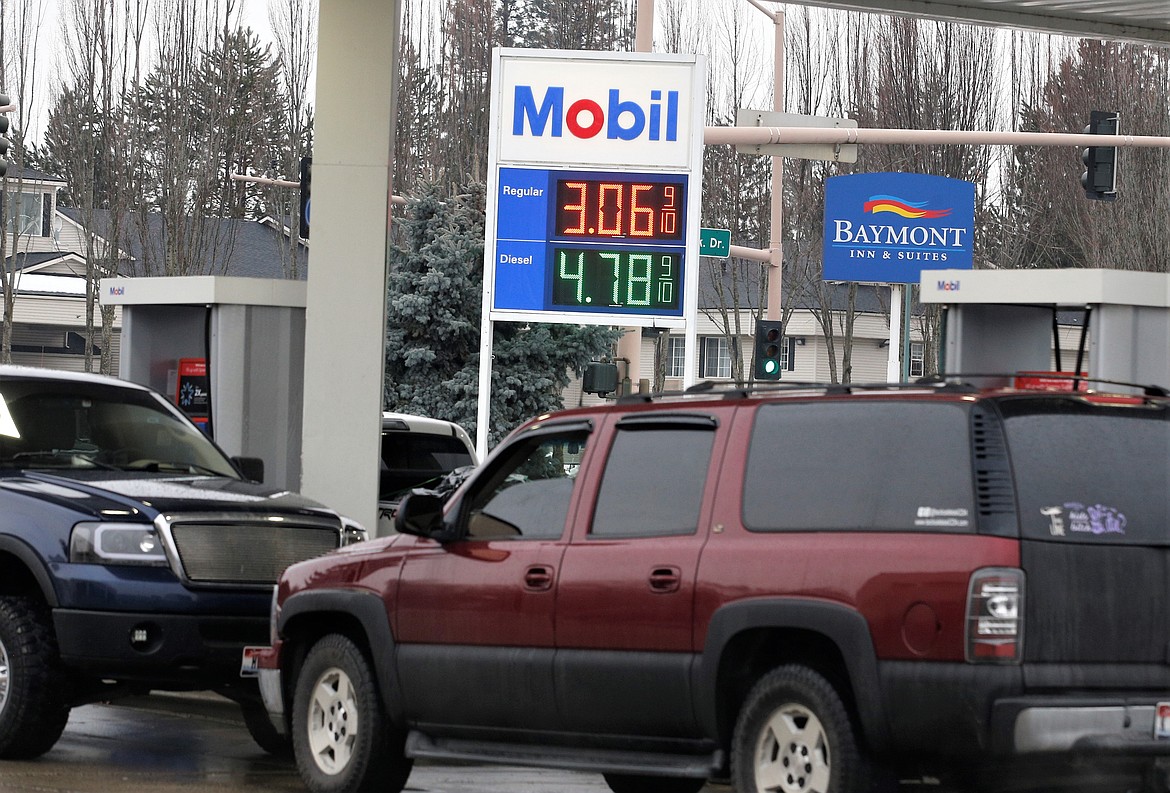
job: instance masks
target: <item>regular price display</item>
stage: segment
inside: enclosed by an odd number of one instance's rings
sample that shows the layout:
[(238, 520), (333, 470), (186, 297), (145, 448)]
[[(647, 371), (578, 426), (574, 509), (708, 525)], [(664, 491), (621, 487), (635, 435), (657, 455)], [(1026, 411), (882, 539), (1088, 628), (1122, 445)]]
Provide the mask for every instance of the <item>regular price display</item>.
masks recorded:
[(682, 213), (685, 208), (683, 183), (660, 181), (574, 179), (556, 180), (556, 206), (554, 236), (563, 238), (638, 239), (650, 241), (680, 241), (683, 233)]
[(675, 252), (566, 248), (554, 248), (552, 304), (560, 307), (597, 310), (614, 309), (674, 310), (678, 308), (681, 287), (680, 254)]

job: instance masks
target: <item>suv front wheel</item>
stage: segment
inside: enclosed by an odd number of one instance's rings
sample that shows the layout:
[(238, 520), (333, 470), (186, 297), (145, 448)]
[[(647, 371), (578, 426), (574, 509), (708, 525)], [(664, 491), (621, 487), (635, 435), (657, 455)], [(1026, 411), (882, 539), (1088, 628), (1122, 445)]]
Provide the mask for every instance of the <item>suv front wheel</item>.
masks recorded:
[(293, 743), (296, 759), (302, 778), (314, 793), (357, 793), (361, 791), (381, 791), (385, 793), (400, 793), (405, 786), (413, 763), (403, 755), (404, 736), (394, 734), (383, 713), (370, 664), (360, 649), (347, 637), (335, 634), (324, 637), (313, 646), (299, 672), (293, 704)]
[(825, 793), (831, 789), (836, 793), (856, 793), (865, 789), (864, 772), (853, 729), (843, 703), (834, 688), (820, 675), (807, 667), (792, 665), (777, 668), (760, 679), (751, 691), (737, 721), (732, 742), (732, 777), (735, 789), (743, 793)]

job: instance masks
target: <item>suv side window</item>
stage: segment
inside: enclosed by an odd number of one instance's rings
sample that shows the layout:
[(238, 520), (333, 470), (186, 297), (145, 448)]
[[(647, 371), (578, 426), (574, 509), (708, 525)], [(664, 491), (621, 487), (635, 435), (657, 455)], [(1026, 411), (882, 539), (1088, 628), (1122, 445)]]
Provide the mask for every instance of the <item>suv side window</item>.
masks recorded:
[(715, 422), (705, 417), (686, 417), (694, 423), (624, 421), (620, 423), (608, 460), (598, 495), (590, 536), (604, 537), (659, 536), (692, 534), (697, 530), (701, 503), (713, 446)]
[(588, 435), (584, 430), (564, 434), (540, 435), (514, 445), (505, 459), (497, 462), (482, 488), (471, 495), (467, 539), (559, 539), (563, 534), (575, 480)]
[(847, 403), (764, 404), (759, 407), (753, 429), (744, 486), (743, 508), (745, 527), (758, 531), (875, 530), (974, 531), (974, 499), (968, 410), (962, 405), (936, 402), (867, 400)]

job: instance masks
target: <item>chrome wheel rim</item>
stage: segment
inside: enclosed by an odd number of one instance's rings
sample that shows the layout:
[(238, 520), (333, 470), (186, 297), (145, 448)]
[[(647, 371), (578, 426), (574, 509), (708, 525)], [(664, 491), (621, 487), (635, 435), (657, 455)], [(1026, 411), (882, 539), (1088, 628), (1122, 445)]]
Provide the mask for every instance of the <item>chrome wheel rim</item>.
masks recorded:
[(755, 755), (756, 793), (826, 793), (830, 782), (830, 754), (828, 740), (824, 727), (812, 711), (800, 704), (787, 704), (774, 711), (758, 737)]
[(9, 658), (4, 644), (0, 641), (0, 712), (3, 712), (9, 696), (10, 678), (10, 667)]
[(308, 707), (308, 720), (307, 737), (312, 758), (319, 769), (326, 774), (335, 775), (344, 771), (353, 757), (360, 726), (357, 694), (348, 675), (339, 668), (330, 668), (319, 677), (313, 688)]

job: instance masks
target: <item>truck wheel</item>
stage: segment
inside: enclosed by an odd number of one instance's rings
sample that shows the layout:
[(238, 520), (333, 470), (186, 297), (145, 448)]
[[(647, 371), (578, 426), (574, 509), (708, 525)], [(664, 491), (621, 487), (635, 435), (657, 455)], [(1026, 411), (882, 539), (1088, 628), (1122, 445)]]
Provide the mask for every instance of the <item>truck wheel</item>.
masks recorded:
[(864, 771), (851, 723), (840, 697), (824, 678), (807, 667), (791, 665), (777, 668), (760, 679), (749, 694), (737, 721), (732, 740), (732, 777), (734, 788), (741, 793), (856, 793), (865, 789)]
[(679, 777), (664, 777), (618, 774), (605, 774), (604, 778), (612, 793), (699, 793), (706, 785), (707, 779)]
[(405, 734), (391, 728), (382, 710), (374, 676), (367, 660), (358, 647), (348, 638), (335, 634), (324, 637), (312, 647), (298, 675), (293, 703), (293, 746), (302, 781), (315, 793), (354, 793), (377, 790), (387, 793), (401, 793), (413, 764), (403, 753)]
[(50, 750), (60, 737), (68, 720), (70, 709), (66, 698), (67, 680), (60, 667), (57, 647), (47, 608), (33, 599), (20, 597), (0, 597), (0, 759), (30, 759), (41, 755)]
[(271, 720), (263, 703), (252, 701), (244, 701), (240, 703), (244, 722), (247, 729), (254, 742), (263, 750), (274, 757), (285, 758), (291, 758), (293, 754), (292, 742), (290, 737), (279, 733)]

